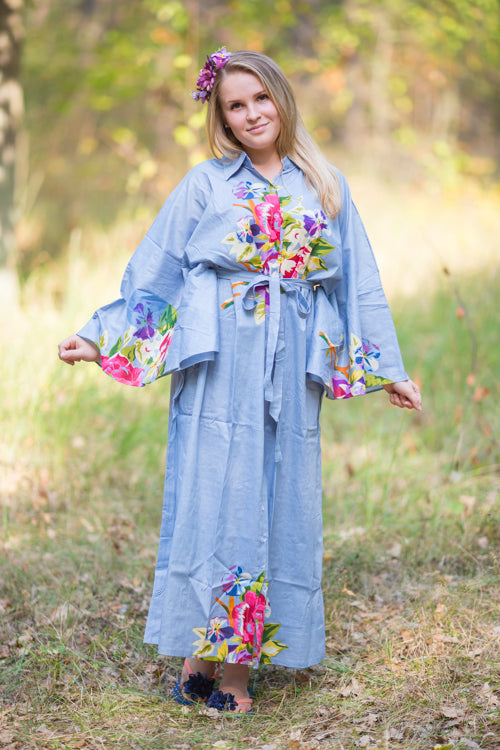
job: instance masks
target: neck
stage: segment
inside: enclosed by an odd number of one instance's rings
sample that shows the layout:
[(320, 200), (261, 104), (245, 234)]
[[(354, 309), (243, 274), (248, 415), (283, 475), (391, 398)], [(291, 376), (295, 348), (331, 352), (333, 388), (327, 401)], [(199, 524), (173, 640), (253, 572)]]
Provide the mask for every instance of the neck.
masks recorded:
[(248, 150), (247, 153), (254, 167), (265, 177), (270, 181), (282, 170), (282, 161), (276, 150), (267, 153), (260, 151), (252, 151)]

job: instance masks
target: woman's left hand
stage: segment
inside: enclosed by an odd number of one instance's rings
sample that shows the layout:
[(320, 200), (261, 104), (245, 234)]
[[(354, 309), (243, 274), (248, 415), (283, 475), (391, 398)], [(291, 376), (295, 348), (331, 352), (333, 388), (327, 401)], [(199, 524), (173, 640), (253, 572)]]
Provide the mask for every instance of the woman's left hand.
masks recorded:
[(391, 404), (402, 408), (415, 409), (421, 412), (422, 406), (422, 400), (419, 387), (412, 380), (408, 380), (383, 385), (384, 389), (389, 393)]

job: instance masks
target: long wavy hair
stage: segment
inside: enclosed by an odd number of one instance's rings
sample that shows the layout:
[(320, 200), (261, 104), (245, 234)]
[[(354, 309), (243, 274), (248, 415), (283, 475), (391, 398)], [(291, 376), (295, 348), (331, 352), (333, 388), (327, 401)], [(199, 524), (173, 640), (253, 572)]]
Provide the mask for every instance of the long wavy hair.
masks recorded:
[(208, 105), (207, 118), (207, 132), (209, 145), (213, 155), (219, 159), (222, 155), (234, 160), (244, 149), (242, 145), (224, 125), (220, 94), (221, 85), (224, 79), (233, 72), (242, 71), (255, 75), (259, 80), (275, 105), (281, 119), (281, 129), (276, 144), (280, 159), (287, 155), (300, 167), (308, 183), (316, 192), (326, 214), (335, 219), (341, 208), (341, 198), (339, 181), (336, 172), (324, 156), (306, 129), (299, 112), (291, 85), (282, 70), (272, 59), (258, 52), (241, 50), (233, 52), (225, 65), (217, 73)]

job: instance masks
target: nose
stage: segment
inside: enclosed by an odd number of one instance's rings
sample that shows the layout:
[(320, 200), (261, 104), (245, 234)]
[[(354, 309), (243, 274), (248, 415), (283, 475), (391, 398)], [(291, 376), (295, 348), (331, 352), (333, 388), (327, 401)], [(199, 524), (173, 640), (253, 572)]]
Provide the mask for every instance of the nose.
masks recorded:
[(260, 113), (254, 103), (253, 102), (248, 104), (247, 109), (247, 120), (252, 121), (253, 121), (259, 118), (260, 114)]

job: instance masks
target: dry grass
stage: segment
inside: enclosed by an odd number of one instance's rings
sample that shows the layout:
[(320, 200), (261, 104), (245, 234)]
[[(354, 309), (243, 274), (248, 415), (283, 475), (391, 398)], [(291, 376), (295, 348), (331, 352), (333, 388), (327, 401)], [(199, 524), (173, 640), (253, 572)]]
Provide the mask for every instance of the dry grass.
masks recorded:
[[(119, 387), (93, 367), (65, 368), (55, 359), (55, 343), (78, 325), (97, 304), (115, 296), (124, 255), (113, 259), (103, 237), (91, 232), (73, 236), (67, 268), (31, 280), (25, 290), (25, 306), (15, 319), (16, 334), (0, 366), (2, 384), (0, 454), (1, 559), (0, 568), (0, 748), (54, 750), (58, 748), (247, 748), (281, 750), (380, 748), (407, 750), (499, 748), (500, 744), (500, 591), (498, 585), (500, 541), (498, 416), (498, 332), (492, 316), (499, 290), (499, 276), (485, 273), (476, 279), (447, 278), (435, 296), (396, 303), (395, 310), (408, 369), (424, 382), (425, 413), (414, 417), (389, 408), (382, 393), (350, 403), (325, 404), (323, 416), (325, 523), (324, 584), (328, 658), (318, 667), (299, 671), (268, 667), (255, 673), (256, 715), (240, 720), (174, 705), (167, 696), (178, 675), (181, 660), (160, 658), (141, 639), (150, 594), (160, 514), (169, 390), (158, 385), (138, 391)], [(490, 246), (490, 196), (473, 210), (489, 219), (476, 226), (479, 247)], [(140, 235), (139, 228), (117, 228), (113, 238), (129, 249)], [(462, 217), (458, 213), (453, 247), (460, 248)], [(457, 294), (466, 308), (457, 318)], [(446, 262), (456, 268), (458, 255)]]

